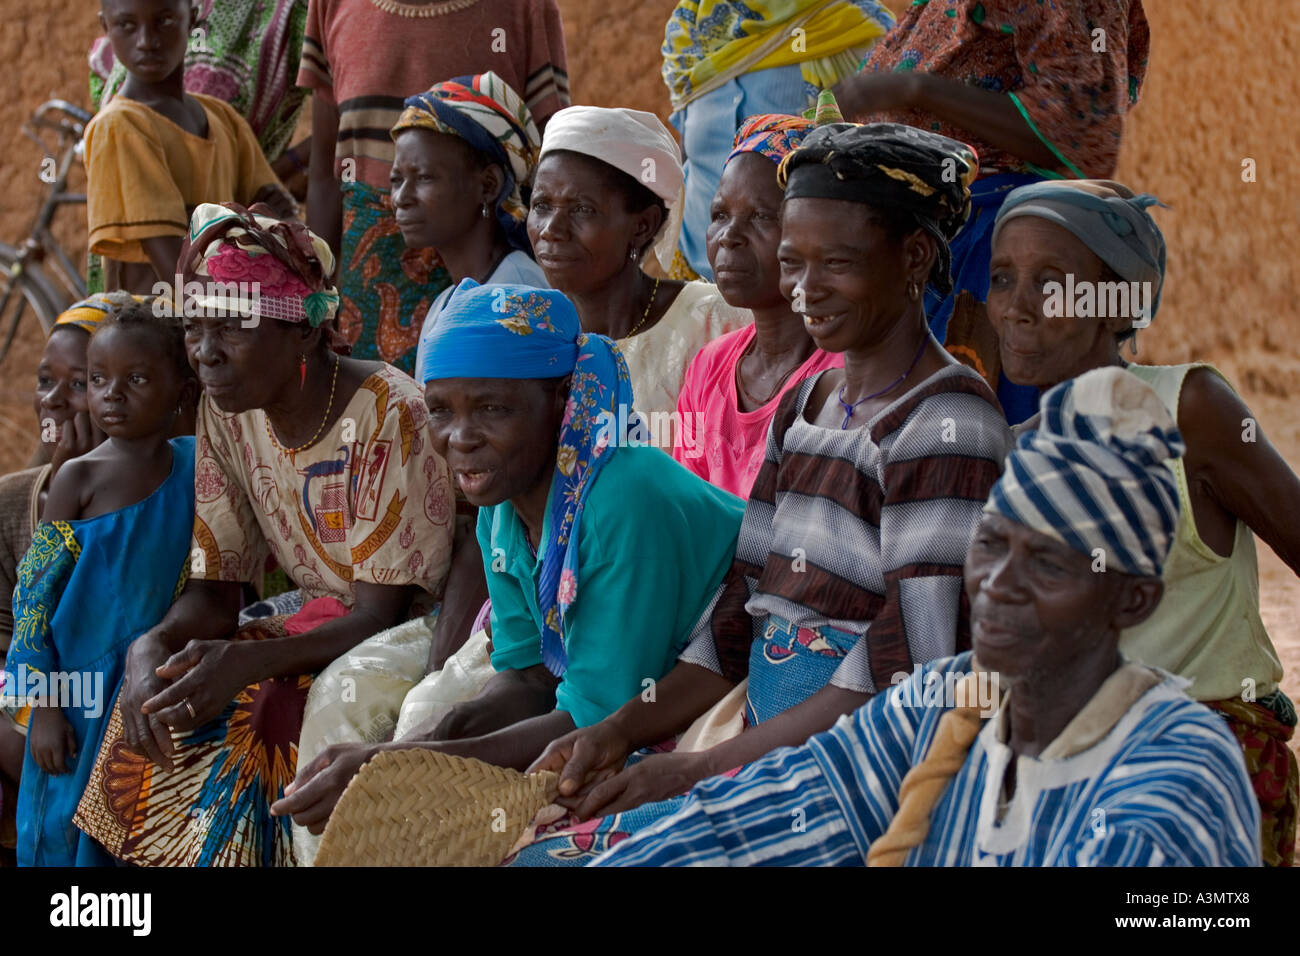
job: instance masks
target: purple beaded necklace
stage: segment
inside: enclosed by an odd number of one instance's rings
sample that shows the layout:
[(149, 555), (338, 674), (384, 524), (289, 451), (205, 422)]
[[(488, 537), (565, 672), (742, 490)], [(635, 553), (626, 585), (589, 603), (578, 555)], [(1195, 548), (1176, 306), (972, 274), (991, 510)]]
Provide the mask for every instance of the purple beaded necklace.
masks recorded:
[(914, 358), (906, 371), (897, 379), (885, 388), (866, 396), (851, 404), (847, 403), (844, 399), (844, 395), (847, 384), (842, 385), (837, 395), (837, 400), (845, 412), (845, 418), (840, 429), (846, 431), (857, 407), (867, 401), (887, 393), (895, 388), (909, 376), (919, 361), (929, 340), (930, 336), (927, 334), (922, 340), (919, 348)]

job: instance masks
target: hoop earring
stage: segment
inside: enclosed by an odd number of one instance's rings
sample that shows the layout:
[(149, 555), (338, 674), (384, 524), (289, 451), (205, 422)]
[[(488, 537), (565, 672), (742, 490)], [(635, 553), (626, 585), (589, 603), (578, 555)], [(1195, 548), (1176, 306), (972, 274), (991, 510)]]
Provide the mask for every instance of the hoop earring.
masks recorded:
[(909, 281), (907, 288), (907, 296), (913, 301), (918, 301), (920, 297), (920, 284), (914, 281)]
[(491, 211), (488, 203), (486, 201), (482, 204), (481, 211), (482, 218), (487, 219), (491, 217)]
[(305, 386), (305, 380), (307, 372), (307, 364), (305, 354), (300, 354), (299, 371), (300, 369), (300, 392)]

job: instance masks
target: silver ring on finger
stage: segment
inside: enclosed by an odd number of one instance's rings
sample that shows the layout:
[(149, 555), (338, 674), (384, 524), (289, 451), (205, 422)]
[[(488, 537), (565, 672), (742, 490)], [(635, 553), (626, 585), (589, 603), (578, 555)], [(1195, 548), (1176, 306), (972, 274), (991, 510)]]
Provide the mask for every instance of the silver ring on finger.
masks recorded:
[(189, 698), (185, 698), (183, 702), (192, 720), (193, 719), (197, 719), (197, 714)]

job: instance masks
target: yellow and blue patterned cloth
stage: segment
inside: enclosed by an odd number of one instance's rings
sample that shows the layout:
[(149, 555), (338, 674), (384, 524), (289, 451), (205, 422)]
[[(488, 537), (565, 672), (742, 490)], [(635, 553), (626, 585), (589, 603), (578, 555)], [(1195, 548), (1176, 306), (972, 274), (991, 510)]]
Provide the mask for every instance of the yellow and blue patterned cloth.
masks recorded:
[(95, 293), (71, 305), (58, 316), (54, 326), (74, 326), (92, 334), (109, 314), (116, 310), (132, 304), (146, 304), (152, 301), (152, 296), (133, 295), (124, 291), (115, 291), (103, 293)]
[(883, 4), (865, 0), (684, 0), (674, 8), (664, 32), (662, 75), (676, 112), (701, 92), (736, 74), (799, 64), (805, 82), (818, 89), (828, 88), (858, 68), (862, 52), (888, 31), (895, 19)]

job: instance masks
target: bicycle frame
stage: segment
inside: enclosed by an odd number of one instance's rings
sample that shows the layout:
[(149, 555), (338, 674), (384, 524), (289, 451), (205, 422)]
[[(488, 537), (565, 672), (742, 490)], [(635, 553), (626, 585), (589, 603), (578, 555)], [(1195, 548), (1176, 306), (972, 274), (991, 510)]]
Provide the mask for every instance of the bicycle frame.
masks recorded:
[[(86, 295), (86, 285), (81, 273), (53, 234), (50, 227), (58, 208), (64, 205), (86, 203), (85, 194), (67, 192), (67, 181), (71, 168), (81, 151), (85, 126), (91, 120), (91, 114), (65, 101), (55, 99), (41, 104), (22, 128), (23, 133), (39, 145), (47, 161), (57, 155), (56, 175), (39, 207), (29, 234), (6, 259), (6, 287), (0, 297), (0, 316), (7, 316), (14, 294), (18, 293), (19, 301), (0, 349), (0, 362), (8, 355), (28, 300), (34, 295), (33, 305), (44, 328), (52, 323), (54, 314)], [(53, 151), (39, 133), (47, 129), (54, 129), (59, 139)], [(69, 118), (54, 120), (46, 119), (46, 113), (60, 112)], [(58, 282), (57, 287), (47, 276), (47, 271), (53, 272)], [(52, 268), (44, 271), (40, 265), (48, 259)]]
[(20, 264), (30, 261), (44, 262), (52, 249), (55, 258), (51, 261), (60, 283), (70, 296), (70, 302), (86, 296), (86, 286), (80, 272), (49, 229), (58, 208), (64, 205), (83, 205), (86, 201), (85, 193), (71, 193), (66, 191), (68, 177), (83, 141), (84, 121), (52, 123), (44, 119), (44, 113), (56, 109), (78, 119), (84, 112), (62, 100), (52, 100), (38, 107), (30, 121), (23, 128), (23, 132), (41, 146), (47, 157), (51, 154), (37, 132), (37, 128), (54, 128), (59, 136), (57, 175), (39, 209), (29, 237), (19, 246)]

